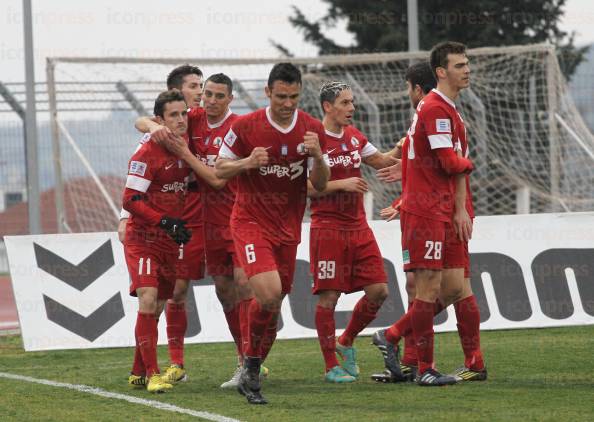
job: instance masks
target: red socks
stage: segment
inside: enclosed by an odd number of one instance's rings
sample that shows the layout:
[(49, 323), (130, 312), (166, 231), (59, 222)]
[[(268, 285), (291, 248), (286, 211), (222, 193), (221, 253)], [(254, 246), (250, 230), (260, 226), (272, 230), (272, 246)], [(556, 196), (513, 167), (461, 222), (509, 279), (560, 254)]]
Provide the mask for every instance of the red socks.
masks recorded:
[[(399, 320), (387, 329), (385, 333), (386, 340), (395, 345), (399, 343), (401, 337), (407, 337), (413, 335), (412, 330), (412, 322), (411, 318), (412, 314), (412, 308), (414, 301), (409, 303), (409, 307), (406, 314), (402, 316), (400, 320)], [(433, 311), (435, 316), (436, 315), (441, 312), (444, 308), (443, 304), (438, 300), (436, 300), (433, 305), (434, 306)], [(413, 342), (412, 347), (415, 347)]]
[(185, 304), (186, 303), (178, 304), (167, 302), (166, 309), (167, 332), (168, 342), (168, 346), (171, 363), (183, 366), (184, 360), (184, 339), (187, 328), (187, 318)]
[(239, 303), (238, 307), (239, 311), (239, 318), (241, 338), (241, 347), (239, 351), (240, 355), (243, 357), (248, 344), (249, 334), (249, 308), (251, 303), (253, 299), (249, 299), (243, 300)]
[(458, 331), (462, 347), (465, 357), (465, 366), (470, 369), (479, 371), (484, 369), (484, 363), (480, 347), (480, 312), (474, 295), (459, 301), (454, 304), (456, 314)]
[[(146, 376), (149, 377), (160, 372), (157, 361), (157, 322), (153, 313), (144, 313), (138, 312), (135, 330), (135, 334), (137, 349), (141, 355), (141, 359), (144, 364), (146, 371)], [(134, 367), (132, 372), (136, 375), (140, 375), (143, 373), (136, 373)], [(134, 365), (136, 366), (137, 362), (136, 355)]]
[(336, 355), (335, 323), (334, 314), (334, 309), (324, 308), (317, 304), (315, 316), (315, 322), (319, 341), (326, 367), (326, 372), (334, 367), (339, 365)]
[[(417, 355), (414, 337), (411, 330), (410, 334), (406, 335), (404, 339), (404, 349), (402, 361), (403, 364), (411, 366), (417, 366)], [(409, 312), (412, 307), (413, 302), (411, 300), (408, 304), (408, 308)], [(386, 338), (388, 335), (386, 332)]]
[(381, 306), (369, 301), (367, 296), (363, 296), (357, 303), (354, 309), (350, 320), (345, 331), (338, 340), (340, 344), (347, 347), (351, 347), (357, 335), (375, 319), (378, 311)]
[(270, 320), (266, 329), (264, 333), (260, 347), (260, 351), (261, 361), (264, 362), (269, 353), (276, 338), (277, 333), (278, 319), (279, 314), (275, 314)]
[(247, 344), (243, 351), (243, 356), (256, 357), (261, 357), (261, 349), (260, 349), (265, 332), (271, 319), (276, 313), (263, 309), (257, 301), (258, 300), (253, 299), (250, 304), (248, 312), (249, 313), (248, 326), (248, 330), (249, 334), (247, 338)]
[(433, 367), (434, 336), (433, 323), (433, 319), (435, 311), (435, 303), (422, 301), (418, 299), (414, 299), (411, 315), (412, 329), (416, 343), (418, 359), (418, 369), (420, 374)]
[(136, 337), (136, 344), (134, 358), (133, 365), (131, 373), (135, 375), (145, 375), (146, 373), (146, 369), (144, 363), (142, 359), (142, 356), (138, 342), (138, 340)]
[(233, 337), (237, 350), (238, 354), (241, 355), (242, 345), (241, 340), (240, 313), (240, 303), (239, 303), (232, 307), (234, 308), (224, 312), (227, 323), (230, 331)]
[(407, 337), (412, 335), (412, 324), (411, 320), (412, 312), (412, 302), (407, 312), (395, 323), (388, 328), (385, 332), (385, 337), (387, 341), (395, 345), (399, 343), (401, 337)]

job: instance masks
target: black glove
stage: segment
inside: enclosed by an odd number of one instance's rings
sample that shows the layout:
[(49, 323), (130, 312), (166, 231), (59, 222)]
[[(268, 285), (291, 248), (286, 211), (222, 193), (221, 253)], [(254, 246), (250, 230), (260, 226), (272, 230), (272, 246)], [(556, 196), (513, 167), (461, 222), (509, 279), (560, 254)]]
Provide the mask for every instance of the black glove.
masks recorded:
[(185, 227), (186, 222), (183, 220), (170, 217), (166, 216), (162, 216), (159, 225), (162, 229), (164, 229), (170, 238), (179, 245), (187, 243), (191, 238), (192, 234), (190, 230)]

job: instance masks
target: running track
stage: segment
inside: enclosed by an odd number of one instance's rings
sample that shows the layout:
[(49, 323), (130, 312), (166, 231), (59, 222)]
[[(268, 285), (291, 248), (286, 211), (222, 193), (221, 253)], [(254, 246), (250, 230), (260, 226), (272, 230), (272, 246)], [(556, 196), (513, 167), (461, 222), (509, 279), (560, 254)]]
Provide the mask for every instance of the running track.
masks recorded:
[(0, 276), (0, 331), (11, 330), (19, 328), (17, 312), (13, 294), (11, 282), (9, 276)]

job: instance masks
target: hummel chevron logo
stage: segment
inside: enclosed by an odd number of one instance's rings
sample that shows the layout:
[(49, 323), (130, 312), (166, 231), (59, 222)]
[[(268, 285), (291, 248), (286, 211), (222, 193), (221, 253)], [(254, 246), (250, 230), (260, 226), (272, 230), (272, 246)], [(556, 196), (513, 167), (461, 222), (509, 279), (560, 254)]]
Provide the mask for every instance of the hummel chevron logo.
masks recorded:
[[(37, 244), (33, 243), (37, 265), (40, 269), (81, 292), (103, 275), (109, 269), (115, 265), (111, 241), (108, 240), (77, 265), (71, 263), (61, 257)], [(86, 317), (83, 316), (44, 294), (43, 297), (48, 320), (92, 342), (104, 333), (125, 316), (121, 295), (118, 291), (116, 294)]]
[(74, 265), (52, 252), (35, 243), (33, 244), (37, 265), (42, 270), (80, 291), (82, 291), (114, 265), (113, 253), (110, 240), (108, 240), (77, 265)]
[(91, 342), (95, 340), (109, 329), (125, 316), (123, 304), (119, 291), (111, 298), (92, 313), (86, 317), (83, 316), (45, 295), (43, 295), (46, 310), (47, 318), (51, 321)]

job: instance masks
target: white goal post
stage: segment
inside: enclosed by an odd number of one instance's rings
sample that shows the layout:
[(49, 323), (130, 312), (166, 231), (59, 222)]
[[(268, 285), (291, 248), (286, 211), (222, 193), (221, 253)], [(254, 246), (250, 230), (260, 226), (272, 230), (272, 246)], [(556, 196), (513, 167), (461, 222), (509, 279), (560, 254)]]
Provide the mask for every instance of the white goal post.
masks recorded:
[[(60, 231), (94, 231), (113, 230), (118, 223), (113, 208), (119, 209), (127, 162), (139, 137), (133, 127), (134, 118), (150, 110), (158, 93), (165, 89), (165, 78), (172, 68), (187, 63), (200, 67), (206, 76), (222, 72), (233, 78), (235, 98), (231, 106), (234, 111), (243, 114), (266, 104), (263, 90), (270, 68), (279, 61), (291, 61), (303, 71), (303, 89), (300, 107), (319, 118), (321, 112), (318, 95), (320, 85), (329, 80), (344, 80), (352, 85), (357, 105), (355, 123), (381, 151), (389, 149), (407, 131), (412, 112), (407, 95), (404, 74), (410, 63), (428, 58), (427, 52), (326, 56), (303, 58), (223, 59), (217, 58), (169, 58), (61, 57), (47, 59), (47, 77), (55, 172), (56, 205)], [(476, 169), (471, 176), (473, 193), (477, 214), (483, 215), (562, 211), (585, 211), (594, 209), (594, 138), (587, 128), (573, 103), (558, 64), (553, 45), (535, 45), (472, 49), (468, 52), (471, 62), (471, 87), (463, 91), (459, 101), (460, 112), (468, 127), (470, 150)], [(372, 192), (374, 217), (399, 194), (400, 184), (386, 185), (377, 180), (373, 171), (363, 171)]]

